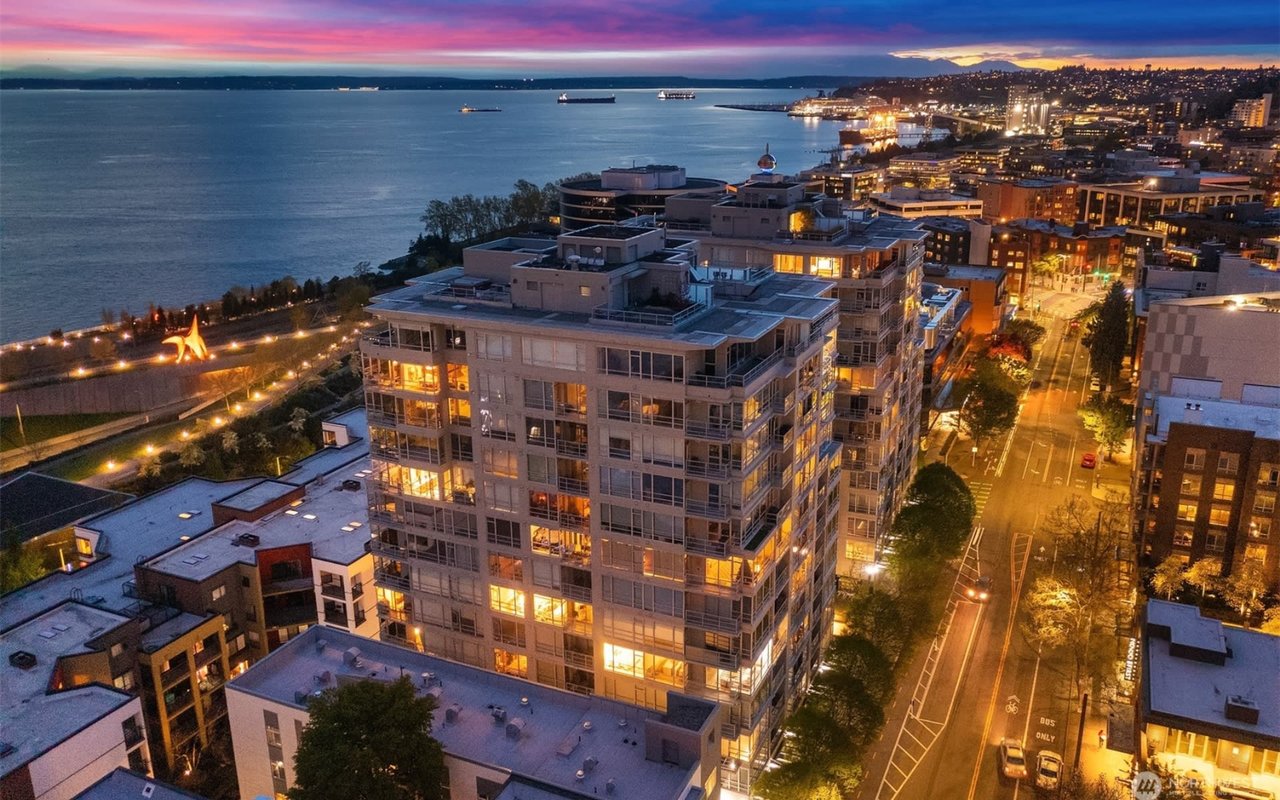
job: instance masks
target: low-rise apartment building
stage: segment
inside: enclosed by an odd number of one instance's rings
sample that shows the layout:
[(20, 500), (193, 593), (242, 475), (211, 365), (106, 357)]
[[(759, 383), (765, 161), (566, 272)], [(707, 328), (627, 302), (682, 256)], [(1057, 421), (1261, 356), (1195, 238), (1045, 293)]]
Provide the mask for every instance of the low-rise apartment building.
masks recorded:
[(1143, 615), (1141, 641), (1141, 682), (1138, 707), (1139, 753), (1144, 762), (1152, 757), (1181, 774), (1199, 774), (1208, 797), (1211, 786), (1215, 797), (1247, 798), (1280, 796), (1280, 693), (1276, 689), (1276, 677), (1280, 672), (1280, 636), (1239, 628), (1202, 616), (1198, 607), (1149, 599)]
[(393, 681), (407, 675), (420, 693), (432, 697), (436, 704), (431, 736), (442, 744), (450, 800), (541, 800), (548, 797), (569, 800), (717, 800), (720, 796), (720, 743), (722, 710), (716, 703), (666, 689), (661, 712), (598, 696), (583, 696), (341, 631), (313, 628), (276, 651), (228, 686), (238, 784), (242, 800), (283, 796), (295, 784), (294, 757), (308, 719), (307, 701), (316, 693), (358, 681)]
[(867, 206), (883, 214), (889, 214), (906, 219), (918, 219), (926, 217), (954, 217), (974, 220), (982, 215), (983, 205), (981, 200), (951, 193), (945, 190), (933, 190), (894, 185), (888, 192), (871, 193), (867, 199)]
[[(372, 577), (372, 558), (367, 552), (367, 502), (354, 472), (368, 465), (362, 409), (323, 423), (336, 445), (321, 450), (279, 479), (254, 478), (226, 481), (191, 478), (74, 524), (74, 534), (83, 567), (48, 576), (5, 596), (0, 615), (4, 627), (35, 616), (70, 599), (129, 621), (135, 634), (121, 642), (83, 644), (88, 652), (108, 649), (114, 667), (105, 683), (140, 697), (156, 768), (167, 775), (183, 767), (225, 729), (224, 683), (281, 642), (327, 616), (325, 603), (346, 601), (355, 585), (347, 576), (360, 576), (361, 585)], [(364, 609), (363, 623), (349, 615), (347, 627), (369, 633), (377, 630), (372, 591), (350, 599)], [(343, 579), (344, 598), (339, 601), (324, 577), (324, 571)], [(357, 484), (342, 492), (346, 479)]]
[(1077, 192), (1079, 187), (1074, 181), (1048, 178), (1040, 179), (984, 179), (977, 183), (977, 198), (982, 206), (982, 218), (990, 222), (1003, 222), (1015, 219), (1027, 219), (1050, 220), (1062, 223), (1069, 223), (1076, 220), (1078, 212)]
[(120, 766), (127, 766), (148, 774), (152, 766), (140, 697), (130, 693), (141, 626), (134, 618), (70, 600), (0, 631), (0, 649), (6, 660), (0, 667), (0, 797), (28, 800), (69, 800)]
[(1186, 170), (1179, 170), (1172, 176), (1150, 177), (1134, 182), (1081, 185), (1078, 192), (1080, 207), (1077, 218), (1093, 226), (1121, 226), (1151, 228), (1158, 216), (1178, 212), (1203, 213), (1216, 206), (1264, 202), (1265, 190), (1208, 180)]
[(952, 174), (961, 169), (962, 159), (959, 155), (925, 152), (914, 152), (904, 154), (891, 158), (888, 167), (888, 179), (891, 184), (930, 190), (947, 190), (951, 188)]

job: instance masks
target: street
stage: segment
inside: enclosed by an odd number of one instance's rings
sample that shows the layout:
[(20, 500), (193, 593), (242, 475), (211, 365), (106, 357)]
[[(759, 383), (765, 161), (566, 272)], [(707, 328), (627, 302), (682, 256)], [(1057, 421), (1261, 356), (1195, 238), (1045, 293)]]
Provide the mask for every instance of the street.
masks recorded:
[[(1094, 489), (1095, 470), (1080, 467), (1081, 455), (1097, 451), (1075, 410), (1088, 396), (1088, 353), (1069, 326), (1065, 307), (1058, 315), (1037, 320), (1047, 327), (1014, 432), (973, 459), (966, 446), (953, 448), (947, 460), (968, 481), (979, 506), (978, 520), (936, 640), (921, 650), (903, 676), (895, 702), (886, 711), (885, 734), (863, 761), (868, 773), (860, 796), (866, 800), (937, 798), (964, 800), (1033, 796), (1029, 781), (1013, 782), (1000, 776), (996, 745), (1006, 737), (1024, 742), (1030, 769), (1039, 749), (1056, 751), (1070, 767), (1075, 754), (1080, 714), (1066, 695), (1070, 666), (1041, 659), (1023, 635), (1019, 604), (1026, 588), (1038, 574), (1047, 574), (1055, 568), (1054, 542), (1041, 529), (1046, 514), (1074, 494), (1088, 497)], [(980, 604), (964, 599), (960, 592), (973, 575), (992, 575), (995, 588), (990, 602)], [(1098, 762), (1097, 724), (1088, 725), (1084, 732), (1085, 769)], [(1099, 453), (1099, 468), (1112, 473), (1110, 483), (1118, 483), (1121, 467), (1103, 463)]]

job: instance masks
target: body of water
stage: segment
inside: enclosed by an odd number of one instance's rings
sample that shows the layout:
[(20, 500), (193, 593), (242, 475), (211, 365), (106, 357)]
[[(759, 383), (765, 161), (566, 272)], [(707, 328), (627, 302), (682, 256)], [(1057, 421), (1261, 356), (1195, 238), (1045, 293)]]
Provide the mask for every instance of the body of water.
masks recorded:
[[(421, 229), (419, 218), (428, 200), (463, 194), (507, 194), (518, 177), (540, 184), (586, 170), (674, 162), (693, 176), (739, 181), (751, 174), (766, 142), (786, 173), (824, 161), (842, 123), (715, 108), (718, 103), (790, 102), (805, 94), (800, 90), (700, 90), (693, 101), (659, 101), (654, 90), (619, 91), (614, 105), (558, 105), (555, 92), (384, 91), (380, 92), (79, 92), (7, 91), (0, 116), (0, 342), (98, 323), (102, 309), (143, 311), (151, 301), (168, 307), (216, 298), (233, 285), (261, 284), (288, 274), (300, 279), (348, 274), (359, 261), (378, 263), (402, 254)], [(458, 114), (461, 105), (502, 108), (502, 113)]]

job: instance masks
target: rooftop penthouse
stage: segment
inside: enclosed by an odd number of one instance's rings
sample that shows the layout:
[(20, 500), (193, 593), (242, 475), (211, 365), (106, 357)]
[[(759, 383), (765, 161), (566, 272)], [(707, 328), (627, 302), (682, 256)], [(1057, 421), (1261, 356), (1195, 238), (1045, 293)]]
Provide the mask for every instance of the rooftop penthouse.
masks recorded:
[[(778, 275), (768, 268), (738, 269), (695, 266), (696, 242), (668, 236), (663, 229), (634, 226), (599, 225), (559, 235), (556, 242), (524, 260), (505, 257), (508, 251), (487, 246), (466, 250), (463, 267), (443, 270), (378, 298), (375, 306), (386, 311), (427, 312), (444, 317), (471, 318), (484, 317), (557, 327), (583, 324), (659, 336), (707, 349), (728, 338), (752, 336), (787, 316), (816, 321), (834, 312), (834, 301), (823, 297), (832, 285), (800, 276)], [(387, 341), (387, 332), (371, 338), (378, 342)]]
[[(274, 796), (271, 761), (281, 761), (288, 786), (293, 782), (293, 757), (311, 696), (359, 680), (392, 681), (409, 676), (419, 693), (434, 697), (437, 707), (431, 735), (441, 743), (456, 797), (474, 796), (470, 787), (486, 786), (489, 797), (613, 798), (617, 800), (714, 800), (719, 794), (715, 776), (720, 757), (718, 704), (670, 691), (665, 715), (615, 701), (555, 689), (341, 631), (310, 628), (228, 685), (228, 701), (241, 796)], [(263, 725), (264, 713), (277, 718), (281, 755), (270, 757)]]

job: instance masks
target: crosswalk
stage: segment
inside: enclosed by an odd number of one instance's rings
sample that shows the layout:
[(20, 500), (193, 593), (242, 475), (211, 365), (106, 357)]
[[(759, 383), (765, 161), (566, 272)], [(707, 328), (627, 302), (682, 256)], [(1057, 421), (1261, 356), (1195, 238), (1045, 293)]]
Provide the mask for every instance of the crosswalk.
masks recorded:
[(976, 511), (975, 520), (981, 519), (983, 513), (992, 491), (993, 487), (993, 483), (984, 481), (974, 481), (969, 484), (970, 491), (974, 498)]

